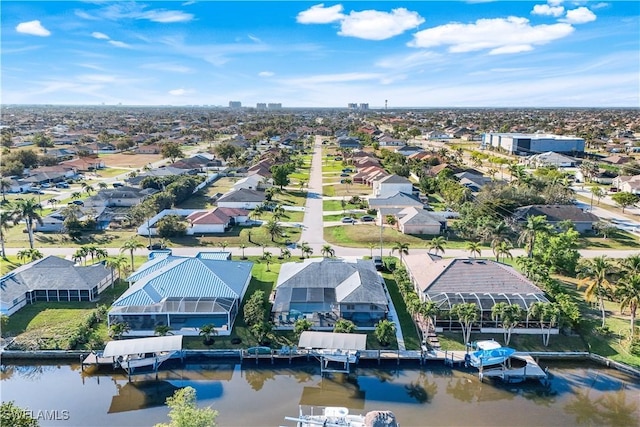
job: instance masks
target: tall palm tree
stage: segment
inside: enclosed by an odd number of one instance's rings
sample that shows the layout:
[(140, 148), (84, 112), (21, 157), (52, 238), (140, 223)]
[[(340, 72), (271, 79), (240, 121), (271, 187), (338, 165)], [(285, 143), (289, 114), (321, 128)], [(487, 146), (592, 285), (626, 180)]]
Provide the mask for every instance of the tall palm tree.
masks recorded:
[(458, 303), (451, 306), (450, 314), (457, 318), (462, 328), (463, 336), (463, 342), (466, 343), (470, 342), (471, 328), (473, 324), (478, 320), (479, 314), (479, 307), (474, 303)]
[(501, 242), (507, 240), (511, 232), (510, 227), (503, 221), (499, 221), (494, 223), (490, 222), (482, 229), (482, 233), (484, 241), (489, 242), (492, 248)]
[(0, 181), (0, 192), (2, 193), (3, 203), (7, 202), (6, 196), (6, 192), (11, 189), (11, 184), (9, 180), (3, 177)]
[(391, 251), (393, 254), (396, 250), (399, 254), (401, 264), (403, 261), (403, 255), (408, 255), (409, 253), (409, 243), (401, 242), (395, 242), (394, 246), (392, 247)]
[(118, 255), (118, 256), (110, 258), (105, 261), (106, 266), (112, 269), (112, 289), (115, 283), (114, 273), (117, 269), (118, 273), (118, 277), (122, 280), (122, 269), (128, 265), (128, 261), (124, 255)]
[(284, 231), (282, 227), (277, 220), (273, 219), (271, 219), (265, 226), (269, 235), (271, 236), (271, 241), (274, 242), (276, 237), (281, 237)]
[(1, 252), (2, 250), (1, 256), (6, 259), (5, 244), (5, 230), (9, 230), (10, 226), (15, 224), (14, 219), (15, 219), (13, 213), (8, 211), (0, 211), (0, 238)]
[(208, 325), (204, 325), (200, 328), (199, 335), (203, 336), (203, 341), (206, 346), (211, 345), (213, 342), (213, 336), (215, 336), (218, 334), (217, 329), (216, 329), (214, 324), (206, 324)]
[(469, 241), (466, 245), (466, 250), (468, 250), (469, 251), (472, 258), (476, 258), (475, 257), (476, 254), (479, 258), (481, 255), (481, 245), (479, 242)]
[(637, 309), (640, 305), (640, 273), (629, 275), (627, 275), (621, 278), (617, 283), (615, 293), (620, 302), (621, 311), (624, 311), (628, 307), (630, 311), (630, 317), (631, 337), (634, 338), (635, 334), (635, 322)]
[(56, 204), (57, 206), (58, 200), (54, 197), (47, 200), (47, 202), (51, 205), (53, 209), (56, 209)]
[(17, 222), (24, 219), (29, 237), (30, 248), (33, 249), (34, 247), (33, 224), (35, 220), (42, 225), (42, 219), (39, 212), (42, 208), (35, 198), (29, 198), (31, 199), (19, 200), (17, 201), (13, 213)]
[(596, 297), (602, 316), (602, 327), (605, 327), (606, 313), (604, 303), (604, 298), (607, 293), (612, 287), (609, 278), (614, 271), (613, 265), (606, 255), (590, 259), (582, 259), (578, 266), (578, 273), (577, 277), (581, 279), (580, 286), (586, 286), (585, 293), (585, 297), (587, 301), (591, 301)]
[(80, 192), (72, 192), (71, 194), (71, 198), (75, 200), (80, 199), (82, 197), (82, 193)]
[(526, 218), (526, 222), (522, 227), (518, 241), (519, 244), (524, 244), (528, 258), (533, 258), (533, 252), (537, 235), (541, 233), (546, 233), (550, 232), (551, 228), (547, 221), (546, 216), (542, 215), (536, 216), (529, 216)]
[(270, 271), (270, 265), (272, 257), (272, 253), (268, 251), (265, 251), (263, 254), (262, 258), (266, 261), (266, 265), (267, 265), (266, 271)]
[(625, 258), (619, 260), (619, 264), (622, 270), (627, 274), (636, 274), (640, 273), (640, 254), (632, 254)]
[(120, 250), (121, 253), (128, 251), (130, 252), (131, 261), (131, 265), (132, 271), (135, 270), (134, 261), (134, 252), (139, 249), (144, 248), (144, 244), (138, 240), (135, 235), (124, 242)]
[(313, 248), (312, 248), (308, 245), (306, 245), (302, 247), (302, 251), (304, 255), (308, 258), (313, 254)]
[(154, 328), (154, 335), (159, 336), (173, 335), (171, 327), (167, 325), (159, 325)]
[(505, 345), (509, 345), (510, 340), (513, 329), (515, 328), (522, 317), (522, 308), (516, 304), (509, 304), (502, 302), (495, 304), (492, 308), (492, 318), (497, 321), (501, 322), (504, 330), (504, 335)]
[(81, 246), (83, 247), (78, 248), (73, 255), (72, 258), (75, 262), (83, 261), (83, 262), (86, 266), (86, 259), (89, 254), (89, 249), (85, 246)]
[(304, 257), (305, 255), (305, 247), (308, 247), (308, 242), (304, 241), (302, 242), (300, 242), (297, 247), (301, 250), (301, 256)]
[(370, 250), (370, 257), (373, 258), (373, 249), (377, 248), (379, 244), (371, 242), (369, 244), (368, 242), (368, 247)]
[(440, 251), (444, 255), (445, 251), (446, 239), (442, 236), (437, 236), (433, 238), (432, 239), (429, 244), (428, 251), (430, 254), (431, 250), (434, 250), (436, 256)]
[(246, 244), (243, 243), (239, 246), (242, 252), (242, 258), (240, 259), (244, 260), (246, 259), (245, 253), (246, 245)]
[(81, 185), (83, 190), (89, 195), (96, 190), (89, 184), (85, 182), (84, 181)]
[(335, 251), (331, 246), (331, 245), (326, 244), (328, 245), (323, 245), (321, 252), (324, 257), (331, 257), (335, 256)]
[(99, 189), (103, 190), (108, 188), (108, 184), (104, 182), (100, 182), (97, 184)]

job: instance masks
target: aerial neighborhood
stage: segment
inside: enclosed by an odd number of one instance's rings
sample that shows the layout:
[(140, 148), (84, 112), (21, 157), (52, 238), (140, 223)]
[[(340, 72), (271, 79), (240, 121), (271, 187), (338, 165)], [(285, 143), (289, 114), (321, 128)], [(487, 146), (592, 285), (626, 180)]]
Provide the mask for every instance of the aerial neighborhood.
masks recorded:
[[(341, 110), (285, 109), (267, 112), (252, 108), (2, 107), (2, 272), (0, 290), (4, 346), (15, 349), (99, 349), (112, 340), (181, 334), (189, 348), (240, 348), (259, 346), (290, 348), (304, 331), (368, 334), (367, 346), (424, 351), (465, 347), (471, 337), (507, 337), (523, 344), (532, 335), (542, 336), (541, 344), (558, 348), (610, 342), (612, 324), (623, 332), (615, 347), (622, 354), (637, 348), (635, 317), (640, 290), (630, 282), (640, 279), (638, 255), (628, 251), (639, 248), (640, 121), (634, 111), (620, 110), (449, 110)], [(65, 330), (34, 330), (18, 321), (22, 312), (36, 318), (57, 307), (67, 314)]]

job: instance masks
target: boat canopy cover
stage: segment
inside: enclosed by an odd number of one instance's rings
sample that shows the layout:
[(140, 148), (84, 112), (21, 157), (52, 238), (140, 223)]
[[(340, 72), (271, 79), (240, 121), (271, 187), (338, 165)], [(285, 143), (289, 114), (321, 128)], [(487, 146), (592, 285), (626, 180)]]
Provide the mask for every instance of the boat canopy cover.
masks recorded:
[(114, 357), (138, 354), (164, 352), (175, 351), (182, 350), (182, 335), (171, 335), (169, 336), (154, 337), (134, 339), (128, 339), (108, 342), (103, 352), (103, 357)]
[(493, 340), (481, 340), (483, 341), (479, 341), (475, 342), (475, 347), (479, 350), (488, 350), (497, 349), (502, 347), (497, 341)]
[(483, 365), (491, 364), (500, 363), (508, 358), (516, 352), (516, 350), (511, 348), (505, 347), (493, 348), (495, 349), (479, 350), (472, 353), (472, 359), (479, 361), (481, 361)]
[(300, 337), (298, 346), (301, 348), (328, 349), (355, 350), (366, 350), (366, 334), (335, 333), (327, 332), (303, 331)]

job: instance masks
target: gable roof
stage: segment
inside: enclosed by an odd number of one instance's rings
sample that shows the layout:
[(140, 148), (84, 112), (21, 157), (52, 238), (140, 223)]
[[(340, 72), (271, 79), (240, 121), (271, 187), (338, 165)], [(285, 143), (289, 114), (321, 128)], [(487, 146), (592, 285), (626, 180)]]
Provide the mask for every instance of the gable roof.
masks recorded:
[(443, 222), (442, 218), (432, 214), (432, 213), (423, 209), (419, 209), (415, 207), (408, 207), (403, 209), (396, 214), (399, 218), (398, 222), (403, 225), (439, 225)]
[(406, 207), (413, 206), (422, 208), (424, 205), (419, 199), (412, 195), (400, 192), (398, 192), (393, 195), (385, 198), (370, 198), (368, 201), (371, 208), (378, 207), (376, 208), (385, 207)]
[(546, 216), (548, 222), (558, 222), (566, 220), (570, 220), (574, 222), (595, 222), (599, 221), (599, 217), (589, 212), (585, 212), (576, 206), (574, 205), (531, 205), (515, 209), (514, 218), (519, 221), (524, 221), (529, 216)]
[(276, 295), (272, 311), (288, 311), (291, 302), (320, 302), (388, 304), (382, 285), (380, 277), (377, 273), (371, 260), (350, 260), (326, 258), (312, 258), (299, 262), (282, 264), (276, 287)]
[(394, 174), (385, 177), (379, 180), (379, 184), (410, 184), (412, 185), (411, 181), (404, 177)]

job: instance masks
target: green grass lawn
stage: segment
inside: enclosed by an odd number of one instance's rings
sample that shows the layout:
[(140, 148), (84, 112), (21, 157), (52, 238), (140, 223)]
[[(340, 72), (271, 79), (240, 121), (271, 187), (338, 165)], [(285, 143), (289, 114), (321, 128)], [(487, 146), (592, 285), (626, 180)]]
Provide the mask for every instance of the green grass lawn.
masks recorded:
[(420, 340), (416, 326), (411, 317), (407, 312), (405, 303), (391, 272), (382, 273), (395, 308), (398, 315), (398, 319), (402, 329), (406, 350), (420, 350)]
[(290, 190), (284, 189), (275, 194), (272, 200), (284, 206), (297, 206), (301, 207), (305, 206), (306, 202), (307, 192), (298, 190)]
[(11, 271), (16, 268), (23, 264), (18, 260), (17, 256), (11, 255), (7, 255), (4, 259), (0, 258), (0, 275), (3, 275)]
[[(281, 222), (302, 222), (304, 218), (304, 211), (290, 211), (286, 210), (284, 215), (278, 220)], [(260, 219), (262, 221), (268, 222), (273, 217), (273, 213), (269, 212), (264, 212)]]
[(580, 248), (583, 249), (631, 249), (640, 248), (640, 242), (636, 236), (626, 231), (617, 229), (606, 238), (593, 236), (582, 236), (580, 239)]
[(100, 169), (97, 173), (99, 177), (104, 178), (112, 178), (119, 175), (126, 174), (131, 172), (132, 171), (128, 169), (118, 168), (114, 168), (108, 167), (104, 169)]

